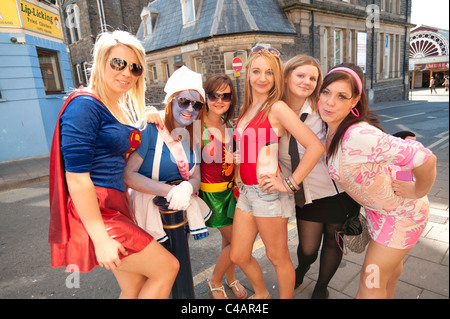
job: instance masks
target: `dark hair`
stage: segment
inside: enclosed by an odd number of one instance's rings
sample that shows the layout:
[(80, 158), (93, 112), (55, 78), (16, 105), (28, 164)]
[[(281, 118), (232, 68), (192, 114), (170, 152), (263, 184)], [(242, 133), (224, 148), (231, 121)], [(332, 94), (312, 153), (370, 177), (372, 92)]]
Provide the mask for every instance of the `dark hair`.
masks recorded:
[[(210, 93), (215, 92), (219, 90), (225, 86), (229, 86), (231, 91), (231, 101), (230, 106), (228, 110), (224, 115), (224, 121), (227, 122), (233, 118), (236, 105), (237, 101), (237, 97), (235, 89), (232, 81), (230, 77), (224, 74), (220, 74), (218, 75), (214, 75), (208, 78), (205, 83), (204, 87), (206, 96)], [(206, 103), (205, 114), (208, 110), (208, 106)]]
[[(371, 111), (368, 105), (366, 94), (364, 89), (363, 89), (359, 100), (355, 107), (359, 113), (359, 117), (355, 117), (351, 111), (344, 120), (343, 120), (338, 127), (327, 151), (327, 159), (335, 155), (345, 133), (350, 126), (356, 123), (362, 122), (366, 122), (384, 131), (380, 124), (380, 121), (377, 115)], [(359, 90), (355, 79), (349, 73), (342, 71), (335, 71), (325, 76), (322, 86), (319, 93), (320, 94), (331, 84), (340, 80), (346, 80), (350, 82), (352, 89), (352, 97), (359, 96)], [(361, 68), (352, 63), (343, 63), (332, 68), (345, 67), (351, 69), (357, 73), (360, 78), (364, 88), (363, 78), (364, 78)]]
[(406, 137), (414, 137), (416, 136), (413, 132), (409, 131), (400, 131), (394, 134), (393, 135), (393, 136), (403, 138), (401, 139), (406, 139)]

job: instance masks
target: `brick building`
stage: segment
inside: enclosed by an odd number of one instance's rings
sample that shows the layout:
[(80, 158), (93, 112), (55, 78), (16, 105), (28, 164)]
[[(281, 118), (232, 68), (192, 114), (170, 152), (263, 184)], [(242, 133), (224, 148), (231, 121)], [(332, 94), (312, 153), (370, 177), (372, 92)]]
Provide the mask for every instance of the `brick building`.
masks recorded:
[(64, 19), (64, 30), (66, 40), (69, 50), (74, 86), (77, 87), (81, 84), (86, 84), (88, 78), (87, 71), (91, 62), (92, 56), (92, 50), (98, 34), (104, 31), (122, 30), (126, 30), (135, 35), (141, 23), (140, 14), (143, 7), (149, 4), (149, 0), (135, 0), (131, 1), (121, 0), (60, 0), (59, 3), (61, 12)]
[[(143, 42), (146, 50), (149, 73), (148, 99), (151, 104), (159, 105), (163, 98), (163, 89), (165, 82), (172, 72), (183, 64), (207, 77), (211, 74), (225, 72), (233, 77), (234, 72), (231, 67), (231, 61), (234, 56), (239, 56), (245, 63), (250, 49), (257, 43), (279, 49), (282, 53), (282, 60), (285, 61), (297, 54), (307, 54), (316, 57), (321, 63), (322, 68), (325, 73), (333, 66), (342, 62), (353, 62), (361, 66), (365, 73), (365, 85), (371, 103), (392, 100), (407, 99), (409, 88), (408, 59), (410, 22), (411, 0), (257, 0), (154, 0), (142, 9), (140, 16), (142, 23), (136, 35)], [(238, 79), (242, 96), (243, 76)]]

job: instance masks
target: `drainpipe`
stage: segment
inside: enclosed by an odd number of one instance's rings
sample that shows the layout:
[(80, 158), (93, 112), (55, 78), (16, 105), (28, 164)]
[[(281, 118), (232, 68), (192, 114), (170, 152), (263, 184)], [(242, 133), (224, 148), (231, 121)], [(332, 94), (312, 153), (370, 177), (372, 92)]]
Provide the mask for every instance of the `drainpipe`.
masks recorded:
[[(371, 58), (371, 82), (370, 87), (373, 91), (374, 81), (374, 55), (375, 37), (375, 24), (372, 24), (372, 35)], [(375, 0), (373, 0), (371, 4), (375, 5)]]
[(408, 79), (409, 77), (409, 66), (407, 63), (407, 56), (409, 56), (408, 43), (408, 36), (407, 38), (408, 32), (408, 25), (407, 27), (408, 22), (408, 18), (409, 6), (410, 0), (406, 0), (405, 24), (405, 30), (404, 49), (404, 53), (403, 74), (403, 87), (404, 85), (403, 99), (407, 100), (408, 94), (407, 95), (408, 88), (406, 78), (406, 73), (408, 73)]
[(103, 0), (97, 0), (97, 4), (98, 8), (100, 22), (101, 32), (106, 32), (107, 30), (106, 25), (105, 12), (104, 14)]
[[(312, 34), (312, 39), (311, 37), (312, 43), (311, 49), (312, 51), (311, 56), (314, 57), (315, 45), (315, 27), (314, 14), (314, 10), (311, 10), (311, 18), (312, 26), (311, 30)], [(311, 0), (311, 4), (313, 5), (314, 4), (314, 0)]]

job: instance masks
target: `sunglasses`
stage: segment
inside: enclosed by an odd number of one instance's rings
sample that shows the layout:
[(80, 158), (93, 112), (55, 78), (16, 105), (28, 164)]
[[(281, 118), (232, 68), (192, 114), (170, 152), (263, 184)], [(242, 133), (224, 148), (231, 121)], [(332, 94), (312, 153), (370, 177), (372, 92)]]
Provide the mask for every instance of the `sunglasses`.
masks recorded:
[(232, 93), (226, 93), (220, 94), (215, 92), (211, 92), (207, 94), (208, 100), (211, 100), (209, 101), (214, 102), (218, 100), (218, 99), (222, 99), (223, 102), (230, 102), (232, 97)]
[(130, 72), (135, 76), (137, 77), (141, 76), (143, 72), (143, 68), (141, 64), (135, 63), (129, 64), (124, 60), (120, 58), (113, 58), (109, 60), (111, 68), (117, 71), (121, 71), (124, 70), (127, 65), (129, 65)]
[(281, 54), (277, 49), (273, 48), (268, 48), (261, 46), (256, 46), (251, 49), (252, 54), (253, 53), (259, 53), (265, 50), (266, 50), (270, 53), (276, 56), (280, 56)]
[(191, 104), (193, 108), (193, 109), (198, 112), (199, 111), (203, 108), (204, 104), (203, 102), (197, 101), (193, 101), (183, 97), (176, 97), (175, 99), (177, 100), (179, 107), (183, 109), (187, 109)]

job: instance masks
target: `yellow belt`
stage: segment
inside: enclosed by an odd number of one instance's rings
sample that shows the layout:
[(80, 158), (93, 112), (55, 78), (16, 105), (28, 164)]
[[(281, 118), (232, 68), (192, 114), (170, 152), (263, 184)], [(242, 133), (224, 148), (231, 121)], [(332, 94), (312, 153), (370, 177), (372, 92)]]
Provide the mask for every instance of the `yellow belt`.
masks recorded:
[(200, 186), (200, 190), (204, 191), (205, 192), (220, 192), (228, 189), (229, 182), (213, 183), (205, 183), (201, 182)]

